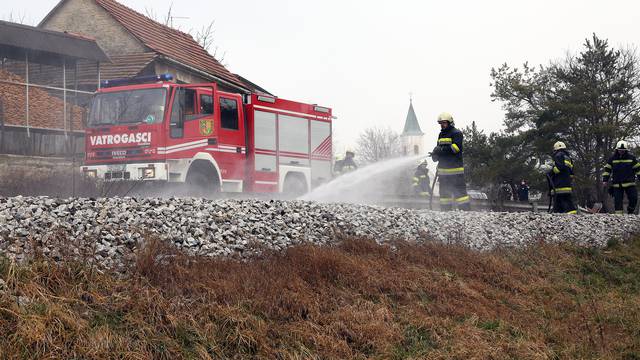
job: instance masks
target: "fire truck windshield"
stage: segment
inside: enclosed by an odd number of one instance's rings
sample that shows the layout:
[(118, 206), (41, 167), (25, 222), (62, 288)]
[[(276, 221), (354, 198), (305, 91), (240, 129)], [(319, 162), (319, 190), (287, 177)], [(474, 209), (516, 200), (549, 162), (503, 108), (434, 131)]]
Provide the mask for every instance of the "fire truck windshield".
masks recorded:
[(89, 118), (89, 126), (114, 125), (121, 124), (144, 123), (152, 124), (162, 122), (164, 115), (166, 92), (165, 88), (155, 88), (151, 89), (144, 89), (103, 93), (97, 94), (94, 98), (91, 111)]

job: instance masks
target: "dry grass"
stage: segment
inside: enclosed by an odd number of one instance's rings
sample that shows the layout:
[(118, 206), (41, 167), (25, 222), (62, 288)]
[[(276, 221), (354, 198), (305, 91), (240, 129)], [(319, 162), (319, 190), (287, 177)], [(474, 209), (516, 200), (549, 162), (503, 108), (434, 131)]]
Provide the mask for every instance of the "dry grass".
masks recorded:
[(62, 167), (54, 170), (46, 169), (39, 173), (34, 170), (29, 171), (22, 169), (12, 169), (11, 172), (0, 177), (0, 196), (6, 197), (19, 196), (49, 196), (61, 198), (74, 196), (83, 197), (97, 197), (101, 195), (105, 192), (105, 186), (76, 172), (72, 174), (71, 169)]
[(610, 245), (605, 251), (539, 244), (523, 250), (485, 253), (445, 245), (397, 243), (395, 250), (366, 240), (346, 239), (334, 247), (298, 246), (280, 254), (269, 254), (249, 262), (186, 258), (160, 242), (150, 241), (126, 278), (95, 272), (84, 265), (68, 262), (57, 266), (39, 260), (27, 266), (0, 265), (0, 277), (8, 283), (0, 301), (0, 358), (57, 359), (63, 358), (174, 359), (186, 358), (349, 359), (484, 359), (491, 358), (538, 359), (611, 358), (640, 359), (640, 241)]

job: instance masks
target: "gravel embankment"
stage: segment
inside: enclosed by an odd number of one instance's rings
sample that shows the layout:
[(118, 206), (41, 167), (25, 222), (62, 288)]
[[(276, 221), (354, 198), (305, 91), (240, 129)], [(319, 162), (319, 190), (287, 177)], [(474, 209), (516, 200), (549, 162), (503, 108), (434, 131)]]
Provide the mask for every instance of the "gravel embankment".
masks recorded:
[(328, 204), (294, 201), (221, 200), (215, 201), (196, 199), (143, 199), (121, 198), (93, 199), (57, 199), (42, 197), (16, 197), (12, 198), (0, 198), (0, 254), (19, 261), (29, 257), (36, 247), (45, 255), (55, 259), (68, 255), (89, 256), (103, 266), (118, 266), (131, 255), (146, 235), (155, 234), (190, 252), (210, 256), (249, 256), (262, 248), (279, 249), (303, 242), (325, 244), (334, 241), (336, 232), (369, 237), (381, 242), (392, 239), (429, 240), (461, 243), (476, 249), (488, 249), (498, 246), (517, 246), (540, 240), (551, 242), (570, 241), (589, 246), (602, 246), (610, 239), (623, 239), (640, 232), (640, 216), (586, 215), (579, 216), (524, 213), (507, 213), (459, 212), (447, 213), (343, 204)]

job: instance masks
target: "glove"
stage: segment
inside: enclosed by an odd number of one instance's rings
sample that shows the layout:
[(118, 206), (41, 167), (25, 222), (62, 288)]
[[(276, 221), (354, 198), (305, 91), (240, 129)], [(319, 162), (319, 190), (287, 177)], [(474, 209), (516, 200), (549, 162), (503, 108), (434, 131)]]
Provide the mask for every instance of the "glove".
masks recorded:
[(437, 146), (436, 146), (431, 153), (429, 153), (433, 162), (438, 162), (439, 160), (439, 150)]

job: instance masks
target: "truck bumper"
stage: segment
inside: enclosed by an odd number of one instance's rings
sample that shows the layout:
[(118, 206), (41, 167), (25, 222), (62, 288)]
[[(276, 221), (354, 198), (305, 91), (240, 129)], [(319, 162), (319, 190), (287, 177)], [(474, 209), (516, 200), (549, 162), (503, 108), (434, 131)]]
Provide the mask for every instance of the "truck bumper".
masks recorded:
[(85, 176), (97, 178), (106, 181), (168, 181), (168, 171), (167, 164), (163, 162), (161, 163), (140, 163), (124, 164), (102, 165), (86, 165), (81, 167), (81, 171)]

